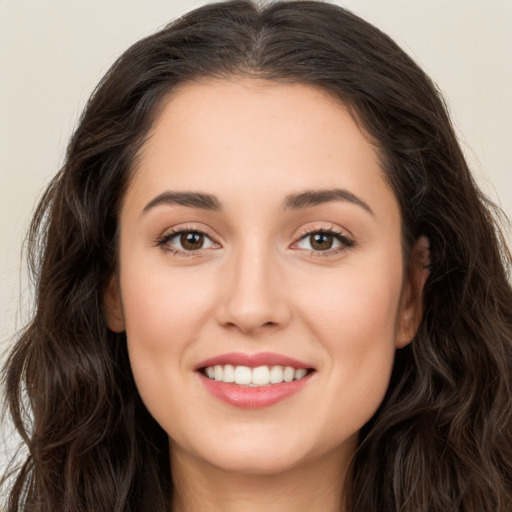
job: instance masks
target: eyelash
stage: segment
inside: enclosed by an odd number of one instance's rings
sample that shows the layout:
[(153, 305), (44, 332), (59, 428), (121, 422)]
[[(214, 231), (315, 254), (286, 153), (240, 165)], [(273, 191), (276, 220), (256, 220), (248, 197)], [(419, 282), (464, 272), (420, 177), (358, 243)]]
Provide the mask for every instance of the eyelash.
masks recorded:
[(308, 228), (302, 233), (297, 241), (291, 245), (295, 245), (313, 235), (319, 234), (331, 236), (339, 242), (341, 246), (323, 251), (317, 250), (307, 250), (312, 257), (324, 257), (335, 256), (355, 246), (355, 241), (342, 232), (331, 225), (328, 227), (320, 227), (314, 226)]
[[(292, 247), (315, 234), (319, 234), (331, 236), (340, 243), (339, 247), (328, 249), (324, 251), (320, 250), (312, 250), (305, 249), (311, 256), (318, 257), (323, 257), (334, 256), (355, 246), (355, 242), (344, 233), (331, 226), (329, 227), (310, 227), (303, 231), (300, 236), (290, 247)], [(195, 250), (182, 250), (169, 246), (169, 242), (174, 238), (180, 235), (188, 233), (193, 233), (201, 235), (210, 240), (213, 245), (221, 246), (201, 229), (186, 226), (175, 229), (173, 229), (157, 239), (155, 245), (160, 247), (164, 250), (170, 252), (175, 256), (180, 257), (182, 256), (187, 257), (195, 256), (203, 250), (209, 248), (202, 248)]]
[(195, 233), (203, 236), (219, 247), (220, 245), (216, 242), (203, 230), (193, 227), (185, 227), (173, 229), (157, 239), (155, 244), (164, 250), (170, 252), (175, 256), (182, 257), (180, 256), (188, 257), (195, 256), (203, 249), (191, 250), (183, 250), (174, 248), (168, 244), (174, 238), (180, 235), (188, 233)]

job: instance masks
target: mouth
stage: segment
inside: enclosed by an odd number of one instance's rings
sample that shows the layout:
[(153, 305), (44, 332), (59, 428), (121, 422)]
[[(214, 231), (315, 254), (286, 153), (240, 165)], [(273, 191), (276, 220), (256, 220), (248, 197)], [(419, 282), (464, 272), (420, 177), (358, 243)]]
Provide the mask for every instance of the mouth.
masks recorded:
[(252, 368), (244, 365), (239, 365), (235, 366), (230, 364), (219, 365), (209, 366), (200, 369), (201, 373), (210, 380), (227, 383), (233, 383), (242, 386), (254, 387), (269, 386), (280, 384), (284, 382), (288, 383), (294, 381), (302, 379), (314, 371), (312, 368), (295, 368), (291, 366), (273, 365), (264, 365)]
[(195, 369), (199, 374), (204, 385), (211, 394), (228, 404), (244, 408), (262, 408), (279, 402), (299, 392), (306, 384), (316, 370), (306, 363), (273, 353), (248, 354), (232, 353), (209, 359), (199, 364)]

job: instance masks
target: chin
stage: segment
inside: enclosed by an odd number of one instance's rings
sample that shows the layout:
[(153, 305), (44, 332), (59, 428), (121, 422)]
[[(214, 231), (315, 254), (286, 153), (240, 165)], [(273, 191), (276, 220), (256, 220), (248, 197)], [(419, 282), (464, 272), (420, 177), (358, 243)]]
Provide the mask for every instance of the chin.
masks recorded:
[[(199, 464), (203, 463), (218, 470), (234, 474), (245, 475), (275, 475), (317, 467), (317, 463), (328, 460), (332, 461), (333, 457), (338, 460), (344, 459), (348, 452), (352, 453), (357, 443), (357, 436), (343, 441), (338, 439), (336, 443), (326, 443), (324, 437), (319, 433), (308, 436), (302, 431), (294, 435), (293, 429), (279, 428), (277, 432), (272, 429), (266, 429), (261, 425), (257, 431), (246, 426), (242, 431), (232, 432), (221, 439), (213, 436), (195, 443), (195, 447), (190, 446), (190, 452), (194, 452), (194, 457)], [(187, 449), (186, 444), (177, 450)]]
[(171, 458), (179, 459), (183, 456), (188, 457), (187, 453), (192, 454), (197, 463), (230, 473), (247, 474), (273, 475), (291, 470), (308, 458), (309, 454), (305, 447), (304, 439), (294, 442), (293, 438), (283, 436), (281, 431), (277, 437), (268, 431), (259, 433), (247, 428), (245, 432), (223, 436), (213, 436), (197, 440), (193, 443), (181, 439), (179, 443), (170, 439), (171, 453)]
[(265, 450), (258, 453), (252, 452), (232, 452), (230, 449), (228, 452), (215, 457), (211, 457), (210, 464), (223, 471), (244, 475), (275, 475), (284, 473), (300, 467), (303, 458), (296, 454), (282, 453), (269, 453)]

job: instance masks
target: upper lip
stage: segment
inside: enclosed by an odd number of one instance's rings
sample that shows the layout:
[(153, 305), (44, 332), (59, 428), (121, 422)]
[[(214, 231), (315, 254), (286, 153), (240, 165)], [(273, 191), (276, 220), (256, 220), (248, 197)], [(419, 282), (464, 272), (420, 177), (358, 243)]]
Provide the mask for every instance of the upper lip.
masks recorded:
[(264, 352), (252, 354), (237, 352), (233, 352), (216, 356), (206, 359), (195, 366), (193, 370), (196, 370), (217, 365), (224, 365), (229, 364), (235, 366), (259, 367), (260, 366), (276, 366), (274, 365), (289, 366), (298, 369), (312, 369), (312, 366), (302, 361), (290, 357), (275, 353), (269, 352)]

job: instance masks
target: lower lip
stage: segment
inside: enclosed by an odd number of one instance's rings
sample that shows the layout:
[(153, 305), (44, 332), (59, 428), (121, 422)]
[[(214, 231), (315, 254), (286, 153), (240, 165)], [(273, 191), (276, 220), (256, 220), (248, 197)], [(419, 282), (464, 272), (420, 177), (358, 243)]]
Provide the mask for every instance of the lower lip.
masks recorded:
[(208, 378), (199, 372), (202, 381), (208, 391), (216, 397), (224, 402), (237, 407), (257, 409), (269, 406), (284, 400), (300, 391), (309, 380), (312, 374), (309, 374), (298, 380), (263, 386), (252, 387), (217, 381)]

